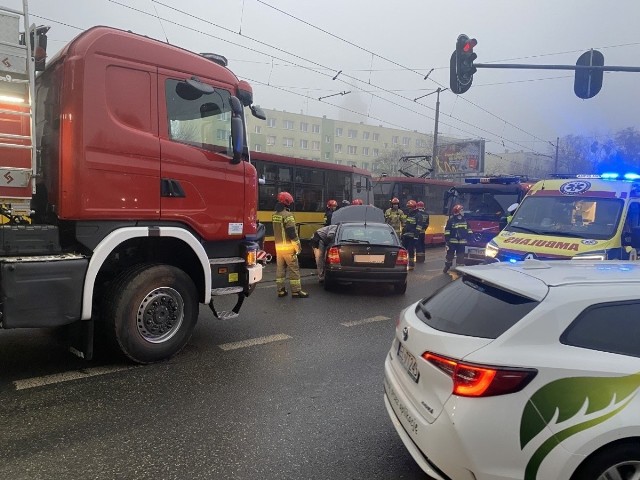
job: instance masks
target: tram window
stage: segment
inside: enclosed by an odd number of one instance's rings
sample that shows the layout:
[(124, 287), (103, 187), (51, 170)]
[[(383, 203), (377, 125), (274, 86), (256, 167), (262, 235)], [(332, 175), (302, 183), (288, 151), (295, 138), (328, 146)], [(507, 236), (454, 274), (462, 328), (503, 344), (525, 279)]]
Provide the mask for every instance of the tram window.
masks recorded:
[(310, 184), (321, 185), (324, 183), (324, 172), (315, 169), (307, 168), (303, 168), (297, 167), (295, 171), (295, 177), (296, 183)]

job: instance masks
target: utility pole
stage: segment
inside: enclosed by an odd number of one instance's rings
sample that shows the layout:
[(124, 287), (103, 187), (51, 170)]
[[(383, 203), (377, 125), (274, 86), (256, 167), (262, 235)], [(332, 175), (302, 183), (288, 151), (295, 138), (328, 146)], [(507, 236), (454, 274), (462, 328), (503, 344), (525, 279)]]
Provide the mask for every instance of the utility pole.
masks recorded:
[(555, 148), (555, 158), (554, 173), (559, 173), (558, 171), (558, 167), (559, 147), (559, 138), (558, 136), (556, 141)]
[(433, 141), (432, 160), (432, 177), (436, 179), (438, 174), (437, 147), (438, 132), (439, 112), (439, 108), (440, 102), (439, 100), (440, 92), (445, 90), (443, 90), (439, 87), (437, 90), (437, 97), (435, 113), (435, 120)]

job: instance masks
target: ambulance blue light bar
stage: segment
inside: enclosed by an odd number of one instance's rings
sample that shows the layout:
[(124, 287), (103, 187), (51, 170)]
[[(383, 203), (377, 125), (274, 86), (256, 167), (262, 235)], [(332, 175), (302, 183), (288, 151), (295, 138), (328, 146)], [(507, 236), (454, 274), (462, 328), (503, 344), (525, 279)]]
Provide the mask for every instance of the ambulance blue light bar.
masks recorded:
[(634, 173), (626, 173), (622, 175), (616, 172), (607, 172), (600, 174), (553, 174), (550, 176), (554, 178), (565, 179), (575, 178), (582, 179), (592, 179), (615, 180), (626, 180), (633, 181), (640, 180), (640, 174)]

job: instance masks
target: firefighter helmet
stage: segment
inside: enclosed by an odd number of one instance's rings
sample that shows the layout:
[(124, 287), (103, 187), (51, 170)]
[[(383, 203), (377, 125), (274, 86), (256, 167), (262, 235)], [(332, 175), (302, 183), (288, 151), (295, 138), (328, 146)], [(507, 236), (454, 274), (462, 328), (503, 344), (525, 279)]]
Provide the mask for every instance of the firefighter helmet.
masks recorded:
[(393, 204), (398, 204), (399, 206), (399, 202), (400, 203), (398, 198), (396, 197), (395, 197), (391, 199), (390, 202), (393, 206)]
[(276, 200), (286, 206), (290, 206), (293, 202), (294, 201), (292, 195), (289, 193), (284, 191), (279, 193)]
[(453, 207), (452, 211), (454, 215), (457, 215), (462, 213), (464, 208), (461, 204), (457, 204)]
[(351, 205), (351, 202), (350, 201), (345, 199), (345, 200), (342, 201), (342, 205), (343, 207)]
[(423, 201), (418, 201), (416, 205), (418, 207), (416, 208), (422, 209), (420, 208), (425, 208), (425, 205)]
[(330, 199), (327, 203), (327, 208), (333, 208), (337, 207), (338, 204), (336, 200), (332, 199)]
[(363, 201), (360, 199), (355, 199), (352, 201), (352, 205), (363, 205)]
[(417, 207), (417, 204), (415, 200), (408, 200), (406, 205), (407, 207), (408, 208), (413, 210), (414, 209)]

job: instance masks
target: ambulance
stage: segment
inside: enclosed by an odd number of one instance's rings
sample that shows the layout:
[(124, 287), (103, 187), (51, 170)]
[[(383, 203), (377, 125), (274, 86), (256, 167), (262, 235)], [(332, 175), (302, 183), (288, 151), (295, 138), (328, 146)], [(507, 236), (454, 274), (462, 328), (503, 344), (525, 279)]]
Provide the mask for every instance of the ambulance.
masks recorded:
[(539, 181), (531, 188), (515, 212), (511, 221), (500, 233), (487, 244), (485, 255), (488, 263), (496, 261), (513, 262), (531, 259), (636, 260), (640, 246), (640, 174), (611, 174), (597, 175), (556, 175), (551, 179)]

